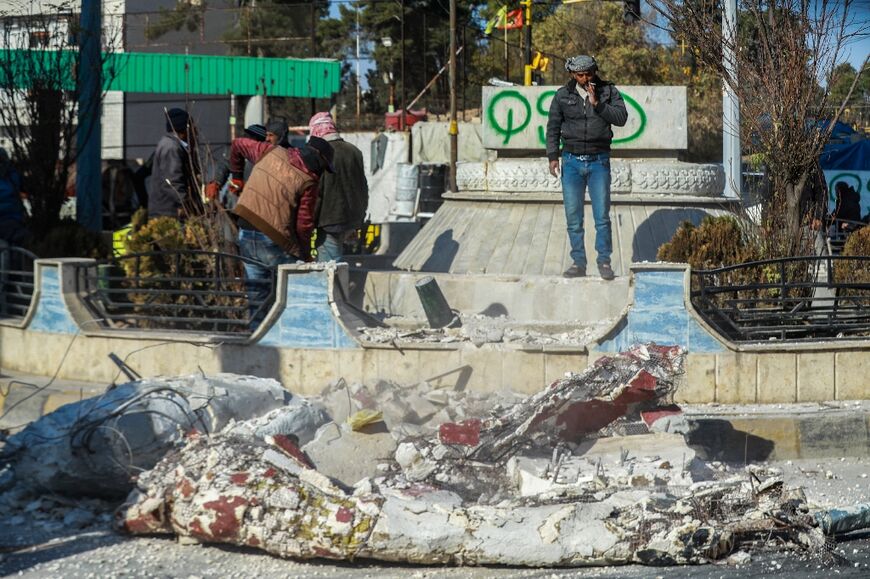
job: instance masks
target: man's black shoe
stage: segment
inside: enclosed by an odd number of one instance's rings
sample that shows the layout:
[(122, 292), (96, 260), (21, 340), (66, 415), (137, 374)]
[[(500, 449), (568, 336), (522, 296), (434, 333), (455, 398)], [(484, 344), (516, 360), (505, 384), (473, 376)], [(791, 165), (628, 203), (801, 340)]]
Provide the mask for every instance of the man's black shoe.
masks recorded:
[(563, 274), (563, 277), (570, 278), (581, 277), (585, 277), (586, 273), (585, 268), (582, 268), (576, 264), (572, 264)]
[(601, 278), (605, 280), (612, 280), (615, 278), (615, 274), (611, 267), (610, 263), (603, 263), (598, 265), (598, 268)]

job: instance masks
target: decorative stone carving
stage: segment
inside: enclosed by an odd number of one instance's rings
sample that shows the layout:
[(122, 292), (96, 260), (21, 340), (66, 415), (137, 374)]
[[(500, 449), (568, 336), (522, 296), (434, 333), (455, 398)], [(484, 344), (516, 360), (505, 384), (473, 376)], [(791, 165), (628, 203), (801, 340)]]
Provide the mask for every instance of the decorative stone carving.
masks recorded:
[(553, 177), (549, 172), (549, 167), (547, 159), (503, 159), (489, 163), (487, 171), (487, 191), (520, 191), (524, 192), (561, 191), (561, 183), (559, 177)]
[(486, 191), (487, 162), (459, 162), (457, 165), (457, 173), (456, 177), (457, 183), (457, 188), (462, 191)]
[(724, 172), (721, 166), (713, 164), (699, 164), (663, 161), (633, 161), (631, 165), (631, 193), (636, 194), (661, 194), (714, 197), (722, 195), (724, 184)]
[[(615, 194), (688, 196), (693, 197), (721, 197), (724, 186), (724, 172), (719, 164), (697, 164), (663, 160), (633, 160), (613, 159), (611, 163), (611, 191)], [(524, 193), (561, 193), (561, 179), (550, 175), (548, 163), (545, 158), (527, 159), (503, 159), (487, 162), (470, 162), (457, 164), (457, 185), (460, 191), (483, 191), (497, 193), (507, 193), (520, 195)]]
[(626, 194), (631, 193), (631, 167), (629, 162), (613, 159), (611, 162), (611, 192), (614, 194)]

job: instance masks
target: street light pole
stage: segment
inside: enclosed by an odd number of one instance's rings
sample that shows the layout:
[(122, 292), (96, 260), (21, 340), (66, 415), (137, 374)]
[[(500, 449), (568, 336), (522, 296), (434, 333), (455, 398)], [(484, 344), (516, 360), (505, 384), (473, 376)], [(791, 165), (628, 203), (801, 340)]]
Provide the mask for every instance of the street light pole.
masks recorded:
[(401, 95), (402, 111), (400, 125), (401, 130), (405, 129), (407, 111), (406, 110), (405, 70), (405, 5), (404, 0), (401, 0), (401, 73)]
[(449, 188), (451, 192), (457, 192), (456, 173), (456, 168), (458, 153), (457, 97), (456, 92), (456, 74), (457, 70), (456, 61), (456, 0), (450, 0), (449, 4), (450, 36), (449, 48), (450, 52), (449, 67), (450, 115), (449, 133), (450, 139)]
[(531, 86), (532, 82), (532, 52), (531, 48), (532, 38), (531, 28), (532, 24), (532, 0), (522, 0), (519, 4), (525, 8), (524, 15), (524, 40), (525, 44), (524, 49), (524, 86)]

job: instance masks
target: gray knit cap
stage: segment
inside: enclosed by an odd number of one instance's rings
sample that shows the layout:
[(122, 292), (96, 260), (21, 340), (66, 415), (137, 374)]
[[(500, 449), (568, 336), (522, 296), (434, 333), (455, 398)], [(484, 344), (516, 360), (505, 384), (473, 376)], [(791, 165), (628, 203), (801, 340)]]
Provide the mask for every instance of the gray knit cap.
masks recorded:
[(579, 56), (569, 57), (565, 63), (565, 68), (569, 73), (587, 71), (594, 71), (598, 70), (598, 65), (594, 58), (594, 57), (586, 55), (577, 55)]

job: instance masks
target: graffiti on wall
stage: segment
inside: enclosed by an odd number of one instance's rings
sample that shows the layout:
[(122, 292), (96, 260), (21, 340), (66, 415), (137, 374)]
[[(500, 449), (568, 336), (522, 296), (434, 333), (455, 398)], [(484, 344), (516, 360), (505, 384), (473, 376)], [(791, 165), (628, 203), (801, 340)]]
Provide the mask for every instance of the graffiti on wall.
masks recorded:
[(836, 183), (842, 181), (846, 183), (860, 194), (861, 212), (862, 216), (870, 214), (870, 171), (826, 170), (824, 172), (828, 187), (828, 205), (829, 211), (833, 211), (836, 205), (835, 194), (835, 187)]
[[(550, 104), (558, 87), (485, 87), (484, 92), (484, 146), (491, 148), (536, 149), (546, 147), (546, 129)], [(685, 134), (685, 87), (626, 87), (620, 89), (629, 113), (629, 121), (625, 127), (614, 127), (613, 146), (629, 148), (673, 149), (685, 148), (685, 139), (679, 136), (680, 127)], [(664, 139), (662, 134), (651, 135), (650, 118), (660, 119), (662, 110), (672, 111), (668, 118), (659, 120), (656, 132), (668, 131), (672, 138)], [(644, 94), (636, 96), (636, 91)]]

